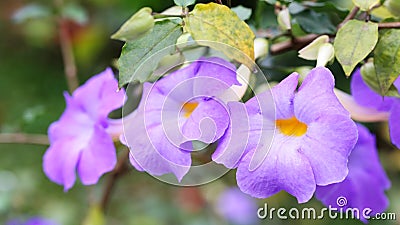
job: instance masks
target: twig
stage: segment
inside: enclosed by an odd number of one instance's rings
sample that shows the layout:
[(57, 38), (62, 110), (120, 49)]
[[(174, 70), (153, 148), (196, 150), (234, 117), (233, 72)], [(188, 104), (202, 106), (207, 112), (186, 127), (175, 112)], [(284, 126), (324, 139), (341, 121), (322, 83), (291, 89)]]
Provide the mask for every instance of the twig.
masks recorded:
[(49, 145), (49, 143), (47, 135), (37, 134), (14, 133), (3, 133), (1, 134), (0, 135), (0, 142), (1, 144), (5, 143), (12, 144), (28, 144), (45, 145)]
[(100, 207), (104, 213), (104, 211), (105, 211), (109, 202), (114, 188), (119, 177), (126, 173), (128, 170), (127, 161), (128, 163), (130, 151), (126, 150), (122, 153), (121, 153), (119, 157), (116, 165), (114, 169), (109, 176), (100, 202)]
[(294, 38), (290, 40), (278, 43), (271, 46), (270, 53), (273, 55), (279, 54), (290, 50), (296, 50), (300, 49), (304, 47), (318, 37), (320, 35), (314, 34), (311, 34), (301, 37)]
[[(77, 70), (75, 62), (75, 58), (73, 52), (72, 43), (71, 38), (69, 33), (67, 21), (59, 14), (58, 23), (58, 32), (61, 50), (64, 66), (64, 71), (66, 78), (69, 91), (71, 94), (79, 85), (77, 74)], [(63, 6), (63, 0), (54, 0), (54, 3), (60, 14)]]
[(385, 29), (396, 28), (400, 28), (400, 22), (388, 22), (384, 23), (379, 23), (378, 26), (379, 29)]
[(346, 23), (350, 20), (355, 18), (355, 17), (359, 11), (361, 9), (358, 7), (354, 7), (349, 13), (346, 17), (337, 27), (338, 29), (340, 28)]
[[(278, 43), (275, 44), (271, 46), (270, 53), (273, 55), (279, 54), (290, 50), (297, 50), (307, 45), (317, 38), (320, 35), (314, 34), (310, 34), (302, 37), (294, 38), (291, 40), (286, 41)], [(379, 23), (378, 25), (379, 29), (383, 29), (400, 28), (400, 22), (388, 22), (386, 23)]]
[(160, 19), (174, 17), (178, 17), (182, 18), (186, 17), (183, 15), (173, 15), (158, 13), (153, 12), (152, 15), (155, 19)]

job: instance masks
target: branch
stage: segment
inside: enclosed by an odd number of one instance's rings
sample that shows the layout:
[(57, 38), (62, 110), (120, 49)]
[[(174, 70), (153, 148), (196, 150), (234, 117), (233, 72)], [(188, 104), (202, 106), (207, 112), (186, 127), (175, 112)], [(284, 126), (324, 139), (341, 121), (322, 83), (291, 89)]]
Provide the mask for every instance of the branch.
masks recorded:
[(105, 189), (101, 198), (100, 205), (101, 209), (104, 213), (106, 209), (111, 197), (111, 195), (115, 186), (116, 182), (120, 176), (124, 175), (128, 170), (127, 162), (128, 162), (130, 153), (129, 149), (128, 149), (121, 153), (119, 157), (116, 165), (114, 169), (109, 176), (106, 184)]
[(378, 26), (379, 29), (385, 29), (396, 28), (400, 28), (400, 22), (389, 22), (385, 23), (379, 23)]
[(282, 42), (272, 45), (270, 49), (270, 53), (273, 55), (279, 54), (290, 50), (296, 50), (300, 49), (304, 47), (310, 43), (320, 35), (317, 34), (311, 34), (304, 36), (295, 38), (291, 40)]
[(49, 145), (49, 143), (47, 135), (37, 134), (14, 133), (2, 133), (4, 134), (0, 134), (0, 144), (6, 144), (4, 143), (13, 144), (26, 144), (45, 145)]
[(349, 13), (346, 17), (337, 27), (338, 29), (340, 28), (346, 23), (350, 20), (355, 18), (355, 17), (359, 11), (361, 9), (358, 7), (354, 7)]

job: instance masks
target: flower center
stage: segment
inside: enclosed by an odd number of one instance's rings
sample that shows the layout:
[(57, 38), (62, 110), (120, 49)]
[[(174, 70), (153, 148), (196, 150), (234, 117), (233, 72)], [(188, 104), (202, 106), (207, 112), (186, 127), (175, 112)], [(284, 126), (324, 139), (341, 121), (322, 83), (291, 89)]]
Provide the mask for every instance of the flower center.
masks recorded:
[(196, 109), (199, 104), (200, 103), (194, 102), (187, 102), (185, 103), (184, 103), (182, 107), (184, 112), (183, 116), (186, 118), (190, 117), (190, 116), (195, 109)]
[(277, 119), (276, 122), (276, 126), (280, 131), (282, 133), (285, 135), (290, 136), (301, 136), (305, 134), (307, 130), (307, 125), (304, 123), (300, 122), (297, 118), (293, 116), (292, 118), (286, 119)]

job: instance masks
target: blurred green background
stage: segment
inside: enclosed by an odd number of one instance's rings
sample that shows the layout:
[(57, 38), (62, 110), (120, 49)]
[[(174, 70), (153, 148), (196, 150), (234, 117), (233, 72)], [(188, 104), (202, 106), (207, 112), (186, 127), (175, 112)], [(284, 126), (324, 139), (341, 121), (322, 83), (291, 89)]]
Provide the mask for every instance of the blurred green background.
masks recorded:
[[(0, 5), (0, 133), (22, 133), (45, 134), (50, 123), (58, 119), (64, 109), (65, 105), (62, 93), (67, 89), (56, 24), (54, 16), (57, 12), (54, 1), (46, 0), (1, 0)], [(49, 181), (42, 172), (42, 158), (47, 146), (22, 144), (0, 144), (0, 225), (10, 219), (18, 217), (42, 216), (53, 219), (63, 225), (80, 225), (87, 216), (92, 203), (98, 201), (103, 189), (104, 178), (96, 186), (85, 187), (77, 183), (69, 192), (64, 193), (63, 188)], [(118, 182), (106, 214), (106, 224), (128, 225), (185, 224), (228, 224), (215, 210), (214, 204), (219, 194), (225, 187), (235, 185), (234, 171), (230, 172), (221, 179), (210, 184), (195, 188), (182, 188), (164, 184), (144, 173), (132, 170)], [(68, 15), (71, 19), (68, 24), (74, 50), (80, 83), (110, 66), (119, 55), (123, 43), (109, 39), (110, 35), (117, 30), (122, 23), (141, 7), (148, 6), (159, 12), (173, 5), (173, 0), (88, 0), (66, 2)], [(396, 212), (400, 218), (400, 151), (395, 151), (388, 141), (385, 124), (369, 125), (379, 136), (381, 160), (392, 182), (392, 188), (387, 192), (391, 203), (388, 212)], [(299, 66), (312, 63), (298, 59), (295, 51), (276, 57), (269, 57), (259, 62), (270, 78), (278, 80)], [(276, 23), (273, 15), (266, 14), (268, 7), (265, 2), (253, 1), (232, 1), (233, 5), (243, 4), (256, 10), (256, 6), (262, 5), (263, 9), (259, 8), (250, 23), (258, 29), (266, 29)], [(298, 205), (294, 198), (285, 193), (281, 193), (266, 200), (258, 200), (260, 207), (266, 202), (272, 207), (323, 207), (321, 203), (314, 199), (305, 205)], [(276, 219), (260, 221), (260, 224), (349, 224), (362, 223), (358, 221), (334, 220), (308, 220), (286, 221)], [(345, 79), (339, 66), (335, 63), (329, 67), (334, 71), (340, 89), (348, 90), (349, 80)], [(371, 221), (370, 224), (400, 224), (398, 221)], [(31, 11), (19, 17), (16, 12), (27, 6)]]

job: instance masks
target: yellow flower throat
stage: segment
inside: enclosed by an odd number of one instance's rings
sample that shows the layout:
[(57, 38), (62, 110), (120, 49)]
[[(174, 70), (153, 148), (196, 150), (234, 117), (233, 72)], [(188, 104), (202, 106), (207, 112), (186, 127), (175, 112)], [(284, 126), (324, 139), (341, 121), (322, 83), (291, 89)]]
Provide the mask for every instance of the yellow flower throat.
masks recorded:
[(183, 107), (183, 112), (184, 112), (183, 116), (186, 118), (190, 117), (190, 116), (197, 107), (200, 104), (196, 102), (187, 102), (183, 104), (182, 109)]
[(298, 120), (297, 118), (293, 116), (292, 118), (286, 119), (280, 119), (276, 120), (276, 126), (279, 130), (279, 131), (285, 135), (290, 136), (297, 136), (297, 137), (301, 136), (305, 134), (307, 130), (307, 125)]

